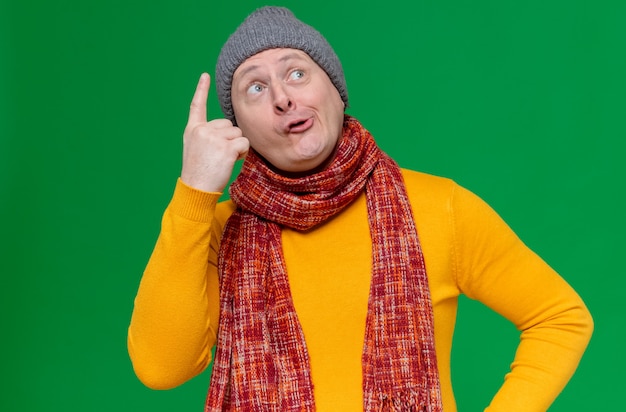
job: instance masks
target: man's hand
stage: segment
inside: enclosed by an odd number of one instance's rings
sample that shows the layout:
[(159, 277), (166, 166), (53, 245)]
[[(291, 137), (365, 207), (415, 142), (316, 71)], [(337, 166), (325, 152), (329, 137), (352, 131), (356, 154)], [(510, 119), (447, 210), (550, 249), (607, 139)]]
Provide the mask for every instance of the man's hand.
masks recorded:
[(183, 158), (181, 180), (186, 184), (197, 189), (208, 192), (222, 192), (229, 180), (233, 170), (235, 162), (245, 156), (249, 148), (249, 140), (243, 136), (241, 130), (233, 125), (231, 121), (226, 119), (217, 119), (207, 122), (207, 101), (210, 85), (210, 77), (207, 73), (203, 73), (200, 78), (191, 103), (188, 121), (184, 131), (183, 140)]

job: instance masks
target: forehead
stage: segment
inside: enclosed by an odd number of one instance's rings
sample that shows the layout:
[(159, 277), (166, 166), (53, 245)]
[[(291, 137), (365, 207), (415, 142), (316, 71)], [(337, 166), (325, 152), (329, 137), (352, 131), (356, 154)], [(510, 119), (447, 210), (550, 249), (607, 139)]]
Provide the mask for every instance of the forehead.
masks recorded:
[(314, 63), (308, 54), (298, 49), (286, 48), (275, 48), (262, 51), (244, 60), (235, 71), (233, 75), (233, 81), (237, 78), (242, 77), (246, 74), (270, 65), (275, 65), (286, 64), (293, 61), (299, 61), (303, 62)]

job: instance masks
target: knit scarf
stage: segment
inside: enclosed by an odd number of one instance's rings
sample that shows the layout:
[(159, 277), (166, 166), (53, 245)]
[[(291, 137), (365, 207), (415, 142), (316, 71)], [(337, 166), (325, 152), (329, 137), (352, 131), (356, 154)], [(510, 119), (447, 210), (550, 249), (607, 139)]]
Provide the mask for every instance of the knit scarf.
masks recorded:
[(397, 164), (378, 148), (369, 132), (354, 118), (346, 116), (335, 159), (325, 170), (302, 178), (288, 178), (276, 173), (253, 151), (249, 153), (238, 177), (231, 186), (230, 194), (237, 207), (225, 226), (219, 256), (220, 296), (220, 320), (217, 348), (205, 411), (314, 411), (315, 407), (308, 352), (290, 292), (281, 242), (281, 227), (287, 227), (303, 231), (312, 229), (343, 210), (365, 190), (372, 245), (372, 273), (362, 359), (364, 411), (420, 411), (439, 412), (442, 408), (434, 341), (432, 307), (423, 257), (401, 172)]

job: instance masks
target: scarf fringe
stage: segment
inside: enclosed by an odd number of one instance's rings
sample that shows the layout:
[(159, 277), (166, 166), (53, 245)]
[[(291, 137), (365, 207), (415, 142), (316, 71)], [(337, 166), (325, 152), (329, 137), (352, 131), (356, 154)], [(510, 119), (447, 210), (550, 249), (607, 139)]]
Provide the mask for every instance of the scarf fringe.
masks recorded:
[(432, 412), (436, 410), (432, 406), (433, 403), (428, 396), (423, 396), (421, 391), (412, 390), (411, 391), (397, 392), (390, 394), (380, 394), (379, 396), (380, 412)]

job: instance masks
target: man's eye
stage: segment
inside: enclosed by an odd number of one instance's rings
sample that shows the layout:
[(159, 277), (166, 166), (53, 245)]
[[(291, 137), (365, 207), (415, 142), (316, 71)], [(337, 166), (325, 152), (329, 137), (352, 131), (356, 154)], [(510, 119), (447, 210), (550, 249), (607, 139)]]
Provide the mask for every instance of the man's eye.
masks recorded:
[(263, 89), (261, 85), (257, 84), (252, 84), (248, 89), (248, 93), (251, 94), (256, 94), (260, 93)]
[(295, 80), (296, 80), (300, 79), (304, 77), (304, 72), (301, 70), (294, 70), (290, 75), (290, 79)]

